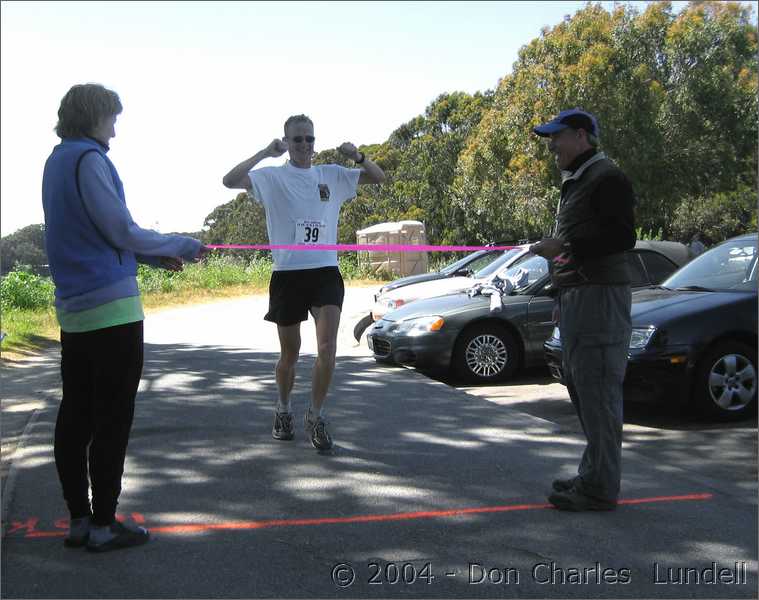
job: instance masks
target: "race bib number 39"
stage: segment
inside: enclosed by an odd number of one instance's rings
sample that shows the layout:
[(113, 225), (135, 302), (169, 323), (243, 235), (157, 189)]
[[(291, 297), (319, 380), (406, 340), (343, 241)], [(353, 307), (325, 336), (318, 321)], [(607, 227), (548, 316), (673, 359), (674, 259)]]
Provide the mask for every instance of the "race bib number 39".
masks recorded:
[(323, 243), (323, 237), (326, 233), (326, 223), (322, 221), (305, 219), (296, 221), (295, 242), (299, 244), (316, 244)]

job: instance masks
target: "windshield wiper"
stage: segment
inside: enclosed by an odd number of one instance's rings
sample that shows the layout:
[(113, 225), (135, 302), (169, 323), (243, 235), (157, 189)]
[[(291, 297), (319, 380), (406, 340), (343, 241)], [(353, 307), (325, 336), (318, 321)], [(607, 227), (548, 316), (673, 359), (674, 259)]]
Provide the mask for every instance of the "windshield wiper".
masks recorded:
[(707, 292), (714, 291), (712, 289), (701, 286), (695, 285), (689, 285), (691, 286), (686, 286), (675, 288), (678, 291), (709, 291)]

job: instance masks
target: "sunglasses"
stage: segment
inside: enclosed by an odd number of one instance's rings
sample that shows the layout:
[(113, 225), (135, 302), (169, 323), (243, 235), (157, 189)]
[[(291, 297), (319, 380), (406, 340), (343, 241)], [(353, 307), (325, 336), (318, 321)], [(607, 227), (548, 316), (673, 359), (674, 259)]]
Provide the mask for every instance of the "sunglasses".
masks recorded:
[(314, 142), (316, 138), (313, 136), (307, 135), (309, 136), (295, 136), (291, 138), (287, 138), (291, 141), (297, 144), (301, 143), (305, 140), (308, 143), (314, 143)]

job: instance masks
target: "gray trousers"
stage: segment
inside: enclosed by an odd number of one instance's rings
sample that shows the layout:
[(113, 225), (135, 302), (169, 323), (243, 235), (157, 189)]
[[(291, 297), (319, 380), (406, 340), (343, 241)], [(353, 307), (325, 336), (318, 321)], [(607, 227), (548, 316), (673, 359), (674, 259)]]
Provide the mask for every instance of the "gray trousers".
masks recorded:
[(562, 289), (559, 296), (560, 310), (559, 325), (562, 345), (564, 374), (571, 400), (576, 410), (587, 441), (578, 470), (577, 490), (600, 499), (616, 500), (619, 494), (621, 474), (621, 454), (623, 415), (623, 388), (631, 331), (631, 293), (629, 285), (587, 285)]

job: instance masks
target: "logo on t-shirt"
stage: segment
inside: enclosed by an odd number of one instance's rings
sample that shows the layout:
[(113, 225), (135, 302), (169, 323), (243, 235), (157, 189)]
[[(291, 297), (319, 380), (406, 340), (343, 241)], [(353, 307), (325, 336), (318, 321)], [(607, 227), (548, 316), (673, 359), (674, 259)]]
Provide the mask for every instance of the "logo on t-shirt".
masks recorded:
[(330, 192), (329, 188), (327, 184), (318, 184), (320, 199), (323, 201), (328, 201), (330, 197)]

